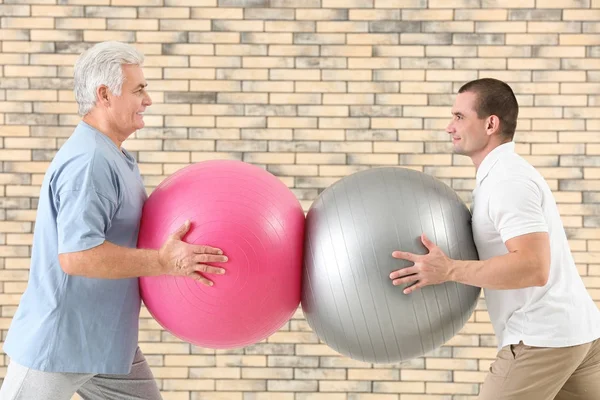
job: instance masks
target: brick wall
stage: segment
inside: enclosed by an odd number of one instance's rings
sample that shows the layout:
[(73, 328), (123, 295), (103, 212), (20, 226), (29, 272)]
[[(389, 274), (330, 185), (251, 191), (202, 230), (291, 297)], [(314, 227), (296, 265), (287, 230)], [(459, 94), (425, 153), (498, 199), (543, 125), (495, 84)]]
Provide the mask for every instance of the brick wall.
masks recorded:
[[(516, 139), (518, 151), (539, 168), (554, 190), (580, 273), (595, 300), (600, 300), (600, 33), (600, 0), (0, 0), (0, 327), (4, 336), (27, 280), (31, 240), (40, 183), (49, 162), (78, 121), (72, 88), (72, 66), (79, 52), (100, 40), (119, 40), (133, 43), (147, 55), (145, 70), (154, 104), (145, 118), (147, 127), (125, 143), (138, 159), (149, 191), (168, 175), (190, 163), (217, 158), (233, 158), (264, 166), (283, 180), (307, 208), (320, 191), (344, 175), (376, 165), (404, 165), (444, 179), (469, 203), (475, 172), (469, 159), (452, 155), (445, 128), (456, 89), (466, 81), (480, 77), (496, 77), (511, 83), (522, 106)], [(473, 400), (495, 353), (495, 342), (483, 300), (463, 331), (433, 354), (401, 365), (371, 365), (339, 357), (312, 334), (300, 312), (280, 331), (264, 342), (238, 351), (213, 351), (193, 347), (172, 337), (143, 311), (139, 339), (167, 400), (322, 400)]]

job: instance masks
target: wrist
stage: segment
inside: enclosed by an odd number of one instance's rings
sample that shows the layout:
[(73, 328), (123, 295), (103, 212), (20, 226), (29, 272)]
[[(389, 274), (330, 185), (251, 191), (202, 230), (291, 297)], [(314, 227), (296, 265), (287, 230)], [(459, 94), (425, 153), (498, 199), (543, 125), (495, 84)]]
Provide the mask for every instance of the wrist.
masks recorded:
[(161, 250), (151, 250), (152, 254), (151, 259), (153, 260), (148, 264), (152, 265), (152, 270), (151, 272), (154, 276), (167, 274), (166, 273), (166, 264), (164, 263), (163, 256), (161, 252)]
[(450, 281), (459, 282), (460, 280), (459, 276), (460, 272), (459, 273), (460, 268), (460, 264), (459, 260), (450, 259), (449, 267), (448, 272), (448, 281)]

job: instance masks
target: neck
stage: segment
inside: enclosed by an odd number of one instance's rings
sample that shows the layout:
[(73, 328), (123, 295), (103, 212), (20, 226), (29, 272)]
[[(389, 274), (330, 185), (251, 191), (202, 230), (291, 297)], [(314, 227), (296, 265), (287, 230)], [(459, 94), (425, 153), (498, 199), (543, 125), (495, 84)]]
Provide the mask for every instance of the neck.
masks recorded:
[(487, 155), (496, 148), (503, 144), (510, 142), (510, 140), (505, 140), (503, 141), (493, 142), (489, 142), (487, 146), (478, 153), (474, 154), (470, 157), (477, 170), (478, 170), (481, 164)]
[(112, 129), (110, 124), (106, 118), (99, 118), (96, 113), (92, 111), (84, 116), (82, 120), (86, 123), (94, 128), (112, 140), (120, 151), (122, 142), (119, 138), (118, 134)]

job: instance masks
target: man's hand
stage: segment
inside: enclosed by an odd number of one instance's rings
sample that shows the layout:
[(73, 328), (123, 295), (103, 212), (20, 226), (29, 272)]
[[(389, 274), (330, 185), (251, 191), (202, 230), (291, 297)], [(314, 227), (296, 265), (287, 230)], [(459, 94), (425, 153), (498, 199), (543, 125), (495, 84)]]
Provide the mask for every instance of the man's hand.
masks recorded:
[(418, 289), (428, 285), (439, 284), (450, 280), (454, 260), (447, 257), (443, 251), (426, 237), (423, 233), (420, 240), (429, 251), (427, 255), (419, 255), (407, 252), (399, 251), (394, 251), (391, 255), (395, 258), (402, 259), (413, 262), (414, 265), (393, 272), (389, 275), (395, 285), (409, 284), (416, 282), (411, 286), (404, 289), (403, 293), (408, 294)]
[(212, 286), (213, 282), (206, 278), (203, 274), (225, 274), (225, 269), (208, 265), (208, 263), (222, 263), (227, 261), (228, 259), (220, 249), (202, 245), (194, 245), (181, 241), (190, 228), (190, 222), (186, 221), (178, 230), (171, 234), (159, 250), (159, 261), (167, 275), (188, 276), (208, 286)]

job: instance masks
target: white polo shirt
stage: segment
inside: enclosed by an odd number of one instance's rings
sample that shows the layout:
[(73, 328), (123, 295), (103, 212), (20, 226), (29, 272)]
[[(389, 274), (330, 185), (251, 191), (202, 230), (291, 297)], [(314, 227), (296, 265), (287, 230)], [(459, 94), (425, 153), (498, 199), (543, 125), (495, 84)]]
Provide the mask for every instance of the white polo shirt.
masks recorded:
[(558, 210), (551, 190), (539, 172), (515, 152), (515, 146), (512, 141), (496, 148), (487, 155), (477, 170), (476, 179), (477, 184), (473, 194), (472, 220), (474, 239), (481, 261), (509, 253), (504, 243), (514, 237), (535, 232), (548, 232), (550, 240), (551, 262), (548, 282), (545, 286), (508, 290), (497, 290), (485, 289), (486, 302), (491, 321), (498, 340), (498, 348), (523, 341), (526, 345), (538, 347), (566, 347), (590, 342), (600, 337), (600, 312), (587, 291), (576, 268)]

